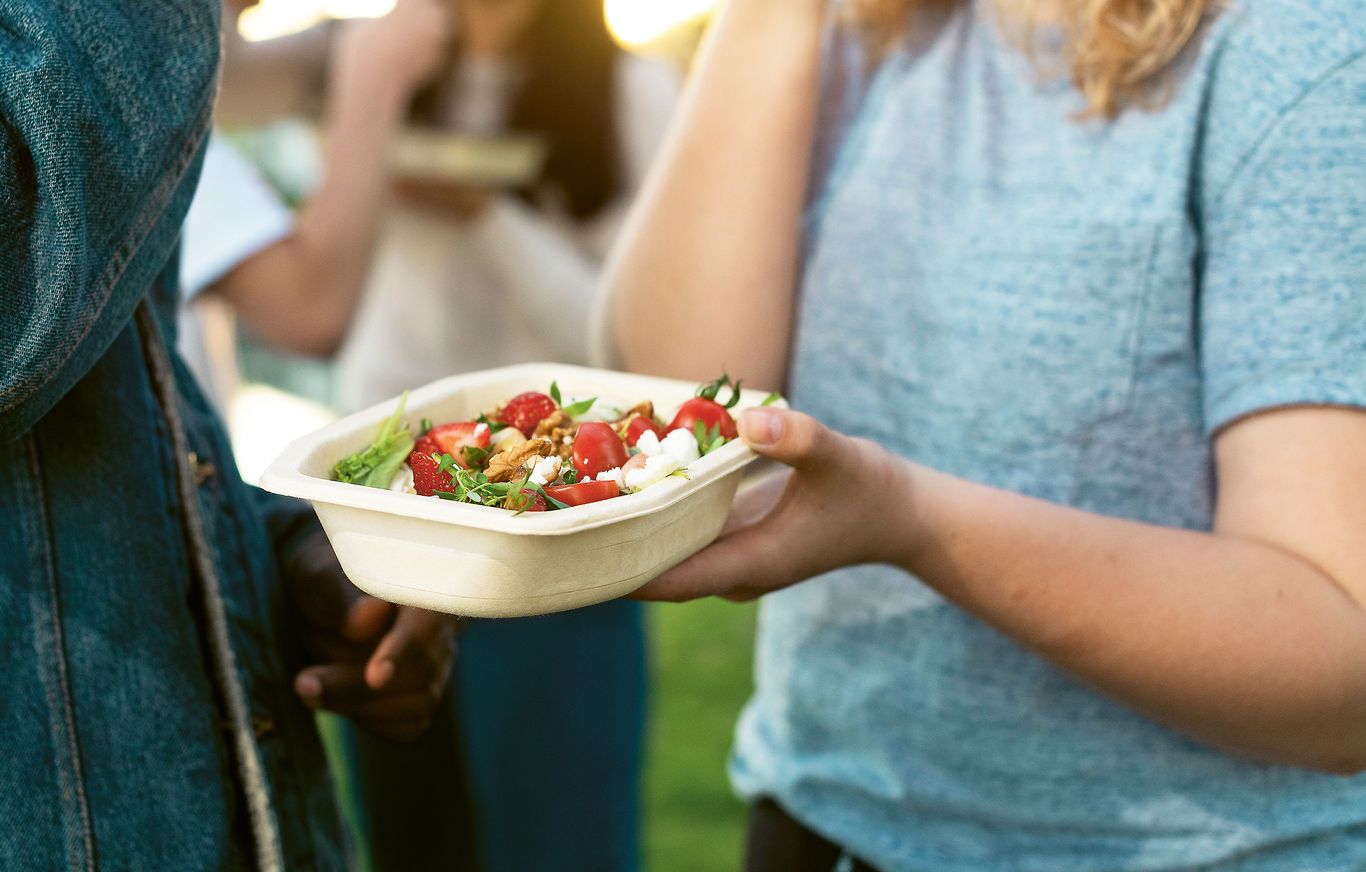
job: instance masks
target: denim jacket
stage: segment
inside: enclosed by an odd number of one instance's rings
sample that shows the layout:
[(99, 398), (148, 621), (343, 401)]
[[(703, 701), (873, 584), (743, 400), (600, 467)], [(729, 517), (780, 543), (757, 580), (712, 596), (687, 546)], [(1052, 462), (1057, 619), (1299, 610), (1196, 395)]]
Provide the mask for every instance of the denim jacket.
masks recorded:
[(335, 813), (313, 722), (292, 694), (276, 550), (311, 521), (295, 507), (275, 502), (241, 483), (221, 427), (173, 353), (177, 240), (198, 174), (216, 83), (218, 0), (0, 0), (0, 740), (0, 870), (341, 869)]

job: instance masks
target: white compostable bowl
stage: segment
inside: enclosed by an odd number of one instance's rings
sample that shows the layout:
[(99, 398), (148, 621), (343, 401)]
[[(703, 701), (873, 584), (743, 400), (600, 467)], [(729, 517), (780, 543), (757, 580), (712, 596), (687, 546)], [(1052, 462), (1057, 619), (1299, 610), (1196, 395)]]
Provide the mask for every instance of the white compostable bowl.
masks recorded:
[[(329, 480), (335, 463), (370, 444), (381, 421), (395, 411), (396, 398), (345, 418), (292, 443), (261, 477), (265, 490), (311, 501), (348, 577), (363, 591), (388, 601), (471, 617), (513, 617), (557, 612), (599, 603), (630, 593), (712, 542), (721, 530), (745, 467), (759, 457), (737, 439), (688, 466), (688, 479), (671, 477), (636, 494), (559, 511), (516, 514), (506, 510), (399, 493)], [(565, 398), (609, 397), (630, 406), (648, 399), (665, 420), (697, 389), (692, 383), (557, 364), (528, 364), (447, 378), (411, 392), (403, 418), (415, 432), (422, 417), (438, 423), (471, 419), (526, 391), (544, 391), (556, 380)], [(734, 414), (763, 402), (766, 392), (744, 391)]]

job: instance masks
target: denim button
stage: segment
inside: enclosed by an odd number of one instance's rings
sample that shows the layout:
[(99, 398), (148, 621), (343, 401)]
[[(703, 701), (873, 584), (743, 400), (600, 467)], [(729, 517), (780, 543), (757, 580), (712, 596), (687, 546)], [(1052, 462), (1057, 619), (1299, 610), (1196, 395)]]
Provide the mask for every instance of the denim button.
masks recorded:
[(252, 715), (252, 723), (255, 736), (258, 741), (262, 740), (274, 734), (275, 730), (275, 724), (273, 719), (258, 715)]
[(193, 473), (196, 486), (201, 486), (209, 479), (215, 476), (217, 471), (213, 463), (205, 461), (201, 461), (196, 451), (190, 451), (186, 457)]

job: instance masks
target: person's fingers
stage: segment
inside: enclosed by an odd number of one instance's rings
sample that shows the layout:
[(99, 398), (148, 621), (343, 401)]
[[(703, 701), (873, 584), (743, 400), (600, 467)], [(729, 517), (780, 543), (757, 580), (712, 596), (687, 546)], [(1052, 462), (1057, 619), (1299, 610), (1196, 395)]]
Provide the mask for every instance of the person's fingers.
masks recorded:
[(297, 675), (294, 682), (295, 692), (309, 708), (334, 710), (338, 706), (357, 704), (371, 698), (372, 690), (365, 682), (364, 669), (360, 664), (330, 663), (306, 668)]
[(784, 585), (787, 570), (773, 546), (773, 538), (767, 524), (762, 523), (741, 530), (722, 538), (628, 596), (632, 599), (673, 602), (682, 602), (716, 594), (731, 599), (752, 599), (767, 589)]
[(842, 438), (813, 418), (802, 413), (776, 408), (757, 408), (744, 411), (738, 423), (740, 435), (754, 451), (797, 469), (810, 469), (829, 466), (842, 450), (848, 450), (841, 444)]
[(397, 608), (392, 604), (373, 597), (362, 595), (351, 604), (345, 617), (345, 622), (341, 629), (343, 637), (350, 642), (359, 643), (371, 643), (382, 635), (396, 619)]
[(743, 484), (735, 499), (719, 537), (724, 537), (736, 531), (757, 523), (769, 514), (778, 503), (787, 487), (792, 474), (791, 470), (779, 468), (773, 472), (765, 474), (758, 482)]
[(396, 694), (372, 692), (372, 696), (362, 701), (340, 702), (327, 708), (330, 712), (364, 723), (387, 720), (418, 720), (430, 717), (439, 702), (439, 698), (425, 691)]
[(393, 683), (406, 687), (431, 683), (435, 679), (444, 679), (444, 671), (448, 667), (454, 633), (452, 623), (447, 616), (415, 608), (399, 608), (392, 626), (379, 643), (366, 666), (365, 676), (370, 688), (381, 689)]

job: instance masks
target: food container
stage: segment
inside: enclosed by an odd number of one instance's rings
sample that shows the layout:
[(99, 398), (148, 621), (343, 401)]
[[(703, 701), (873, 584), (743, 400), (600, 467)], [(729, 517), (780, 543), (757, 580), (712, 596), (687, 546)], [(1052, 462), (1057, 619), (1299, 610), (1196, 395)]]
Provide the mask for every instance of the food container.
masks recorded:
[(538, 138), (528, 136), (481, 137), (441, 131), (407, 128), (399, 136), (391, 153), (390, 169), (397, 178), (421, 181), (436, 180), (490, 188), (516, 188), (531, 185), (539, 175), (545, 159), (545, 146)]
[[(343, 419), (291, 444), (261, 477), (266, 490), (311, 501), (348, 577), (363, 591), (392, 602), (473, 617), (509, 617), (553, 613), (598, 603), (628, 594), (710, 543), (720, 533), (744, 470), (758, 456), (737, 439), (688, 466), (688, 478), (672, 477), (632, 495), (558, 511), (516, 514), (506, 510), (387, 491), (329, 480), (335, 462), (365, 447), (398, 401), (392, 400)], [(424, 416), (437, 423), (470, 419), (527, 390), (546, 390), (556, 380), (565, 398), (609, 397), (630, 404), (649, 399), (663, 417), (694, 394), (696, 384), (557, 364), (528, 364), (448, 378), (411, 392), (404, 421), (415, 426)], [(768, 394), (745, 390), (735, 411), (761, 404)]]

